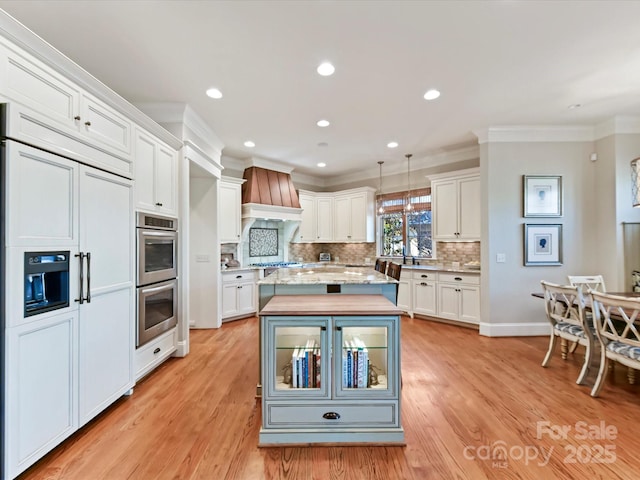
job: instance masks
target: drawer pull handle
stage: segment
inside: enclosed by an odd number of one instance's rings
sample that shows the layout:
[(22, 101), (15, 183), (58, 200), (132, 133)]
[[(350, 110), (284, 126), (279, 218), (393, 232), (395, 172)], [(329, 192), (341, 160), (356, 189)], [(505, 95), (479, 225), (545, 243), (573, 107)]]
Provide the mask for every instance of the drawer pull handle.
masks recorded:
[(422, 274), (421, 277), (424, 278), (428, 278), (428, 275), (424, 274)]
[(340, 414), (336, 412), (325, 412), (327, 413), (323, 414), (323, 418), (330, 420), (336, 420), (340, 418)]
[(455, 277), (454, 280), (458, 281), (462, 281), (462, 278), (460, 277)]
[(237, 274), (236, 279), (240, 279), (243, 278), (242, 275), (238, 275)]
[(156, 354), (160, 353), (161, 350), (160, 347), (157, 347), (156, 350), (155, 348), (153, 353)]

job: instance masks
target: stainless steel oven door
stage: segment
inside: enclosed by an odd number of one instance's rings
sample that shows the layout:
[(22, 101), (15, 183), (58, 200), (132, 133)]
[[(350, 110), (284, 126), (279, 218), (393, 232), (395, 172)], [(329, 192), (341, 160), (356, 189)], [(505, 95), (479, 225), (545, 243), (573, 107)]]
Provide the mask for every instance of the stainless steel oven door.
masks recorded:
[(177, 263), (178, 247), (177, 232), (139, 228), (137, 241), (138, 251), (138, 286), (146, 285), (166, 280), (172, 279), (177, 277)]
[(139, 347), (166, 331), (177, 325), (178, 315), (177, 301), (178, 295), (176, 279), (144, 287), (137, 288), (138, 296), (137, 300), (138, 306), (138, 326), (136, 340), (136, 347)]

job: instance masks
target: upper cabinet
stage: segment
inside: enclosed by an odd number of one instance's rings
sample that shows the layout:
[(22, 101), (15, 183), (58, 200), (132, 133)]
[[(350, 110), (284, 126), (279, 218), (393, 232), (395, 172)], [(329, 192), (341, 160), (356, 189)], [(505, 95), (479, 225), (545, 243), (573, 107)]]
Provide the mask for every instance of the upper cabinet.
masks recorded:
[(299, 200), (302, 210), (302, 217), (298, 232), (297, 239), (298, 242), (333, 242), (333, 210), (334, 194), (310, 192), (299, 190)]
[(469, 169), (452, 174), (431, 176), (432, 207), (433, 213), (433, 235), (436, 240), (480, 240), (481, 229), (480, 194), (480, 178), (478, 169)]
[(135, 138), (135, 181), (136, 209), (177, 216), (177, 155), (176, 151), (142, 129), (137, 128)]
[(342, 192), (336, 195), (334, 201), (334, 241), (339, 242), (371, 242), (375, 241), (374, 189), (370, 188), (361, 188)]
[(375, 242), (374, 189), (367, 187), (330, 193), (326, 192), (320, 193), (299, 190), (300, 203), (303, 210), (301, 222), (296, 239), (297, 242), (341, 243), (346, 242)]
[(218, 228), (220, 239), (220, 243), (233, 243), (240, 242), (242, 230), (241, 215), (242, 187), (244, 180), (230, 177), (223, 177), (220, 182), (218, 218), (219, 224)]
[(132, 160), (132, 138), (133, 122), (93, 95), (78, 86), (42, 62), (10, 44), (0, 45), (0, 93), (13, 103), (9, 111), (11, 132), (6, 132), (15, 139), (49, 148), (56, 153), (75, 158), (88, 164), (131, 178), (133, 173)]

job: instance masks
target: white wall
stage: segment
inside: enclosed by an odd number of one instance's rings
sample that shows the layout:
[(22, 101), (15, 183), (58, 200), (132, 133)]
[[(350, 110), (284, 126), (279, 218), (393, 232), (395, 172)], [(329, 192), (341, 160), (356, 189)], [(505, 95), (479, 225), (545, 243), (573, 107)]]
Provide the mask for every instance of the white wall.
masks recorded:
[[(190, 205), (189, 266), (190, 277), (189, 308), (191, 324), (194, 328), (217, 328), (221, 326), (221, 319), (218, 306), (219, 302), (219, 249), (217, 233), (217, 221), (218, 181), (215, 177), (201, 178), (191, 177), (190, 182), (190, 190), (189, 201)], [(205, 258), (209, 261), (197, 261)]]
[[(548, 334), (548, 324), (543, 312), (542, 300), (531, 297), (530, 293), (541, 291), (540, 280), (565, 283), (568, 274), (595, 273), (597, 258), (592, 255), (595, 245), (593, 234), (596, 224), (594, 213), (596, 202), (595, 190), (596, 165), (588, 159), (594, 150), (594, 142), (518, 142), (490, 143), (482, 145), (480, 151), (483, 229), (482, 239), (481, 334), (494, 336), (505, 335)], [(564, 210), (562, 218), (523, 218), (523, 175), (561, 175), (563, 180)], [(563, 225), (563, 266), (524, 266), (524, 223), (559, 223)], [(496, 253), (506, 253), (506, 263), (496, 263)]]

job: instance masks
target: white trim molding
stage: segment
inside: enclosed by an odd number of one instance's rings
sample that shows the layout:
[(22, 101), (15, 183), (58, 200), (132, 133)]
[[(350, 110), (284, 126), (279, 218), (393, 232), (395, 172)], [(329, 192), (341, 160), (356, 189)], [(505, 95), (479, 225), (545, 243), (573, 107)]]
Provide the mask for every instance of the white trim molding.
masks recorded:
[(480, 322), (479, 334), (484, 336), (493, 337), (520, 336), (549, 336), (551, 332), (551, 325), (547, 322), (512, 323), (502, 323), (496, 324)]

